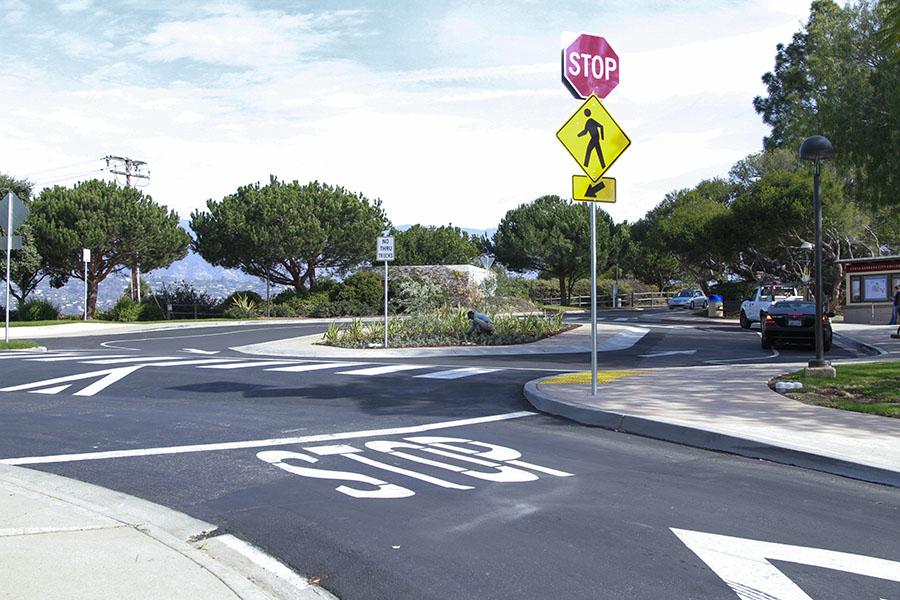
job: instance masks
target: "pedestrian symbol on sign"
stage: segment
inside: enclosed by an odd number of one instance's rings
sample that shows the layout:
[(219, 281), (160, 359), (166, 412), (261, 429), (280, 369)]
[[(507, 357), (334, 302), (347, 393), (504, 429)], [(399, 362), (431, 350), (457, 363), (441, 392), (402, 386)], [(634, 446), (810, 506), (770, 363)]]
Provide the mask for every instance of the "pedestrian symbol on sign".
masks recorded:
[(606, 168), (600, 144), (600, 140), (604, 137), (603, 125), (592, 118), (590, 109), (585, 109), (584, 114), (588, 119), (585, 124), (584, 129), (576, 136), (581, 137), (588, 133), (590, 137), (583, 163), (583, 167), (589, 167), (590, 158), (592, 151), (596, 152), (600, 162), (601, 168)]

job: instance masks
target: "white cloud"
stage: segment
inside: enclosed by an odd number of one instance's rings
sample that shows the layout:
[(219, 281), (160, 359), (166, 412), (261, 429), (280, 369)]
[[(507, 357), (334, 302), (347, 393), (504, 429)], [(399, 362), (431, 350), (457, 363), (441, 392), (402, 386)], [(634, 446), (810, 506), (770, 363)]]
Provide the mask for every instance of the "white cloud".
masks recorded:
[(66, 14), (84, 11), (91, 7), (92, 3), (91, 0), (70, 0), (70, 1), (59, 3), (57, 7), (59, 11)]

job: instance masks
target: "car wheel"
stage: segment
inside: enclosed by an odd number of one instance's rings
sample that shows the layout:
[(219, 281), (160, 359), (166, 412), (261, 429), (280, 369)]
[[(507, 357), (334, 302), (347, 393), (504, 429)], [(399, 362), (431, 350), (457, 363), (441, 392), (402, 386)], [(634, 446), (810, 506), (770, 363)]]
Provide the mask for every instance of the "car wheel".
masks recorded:
[(701, 308), (705, 310), (706, 309), (708, 308), (708, 301), (706, 300), (704, 300)]
[(772, 340), (767, 337), (768, 336), (763, 335), (761, 338), (761, 348), (764, 350), (771, 350), (772, 348), (773, 344)]
[(693, 300), (692, 302), (691, 300), (690, 305), (690, 310), (696, 310), (696, 308)]
[(675, 307), (670, 305), (668, 308), (670, 309), (668, 310), (674, 310)]
[(743, 310), (741, 310), (739, 319), (741, 328), (745, 329), (749, 329), (751, 324), (749, 320)]

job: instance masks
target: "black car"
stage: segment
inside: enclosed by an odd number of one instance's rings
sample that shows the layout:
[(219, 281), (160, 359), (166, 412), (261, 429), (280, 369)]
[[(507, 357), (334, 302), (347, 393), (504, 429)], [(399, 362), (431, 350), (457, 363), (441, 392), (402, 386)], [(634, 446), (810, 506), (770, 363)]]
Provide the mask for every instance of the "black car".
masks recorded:
[[(799, 300), (784, 300), (773, 303), (768, 310), (762, 313), (761, 326), (762, 335), (761, 340), (762, 348), (767, 350), (772, 348), (775, 343), (794, 344), (799, 344), (815, 346), (815, 302)], [(832, 330), (829, 318), (834, 313), (829, 313), (822, 316), (823, 322), (823, 347), (825, 351), (829, 351), (832, 343)]]

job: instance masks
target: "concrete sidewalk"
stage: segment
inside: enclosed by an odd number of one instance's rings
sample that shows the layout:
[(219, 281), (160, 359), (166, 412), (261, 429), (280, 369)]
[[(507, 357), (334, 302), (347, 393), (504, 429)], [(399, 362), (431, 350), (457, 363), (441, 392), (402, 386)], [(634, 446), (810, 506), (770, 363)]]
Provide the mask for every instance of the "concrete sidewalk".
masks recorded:
[(55, 475), (18, 467), (0, 466), (0, 600), (40, 600), (64, 598), (68, 600), (322, 600), (335, 598), (251, 545), (229, 534), (220, 535), (214, 526), (160, 506), (110, 490)]
[[(598, 386), (597, 396), (591, 397), (589, 384), (552, 384), (553, 376), (532, 381), (525, 386), (525, 397), (538, 409), (583, 423), (688, 445), (774, 461), (893, 486), (900, 487), (900, 419), (863, 414), (803, 404), (772, 391), (767, 382), (775, 376), (803, 368), (805, 363), (783, 364), (670, 368), (638, 371)], [(868, 360), (900, 359), (900, 339), (891, 339), (895, 326), (835, 324), (835, 331), (851, 343), (874, 348), (880, 355)]]

